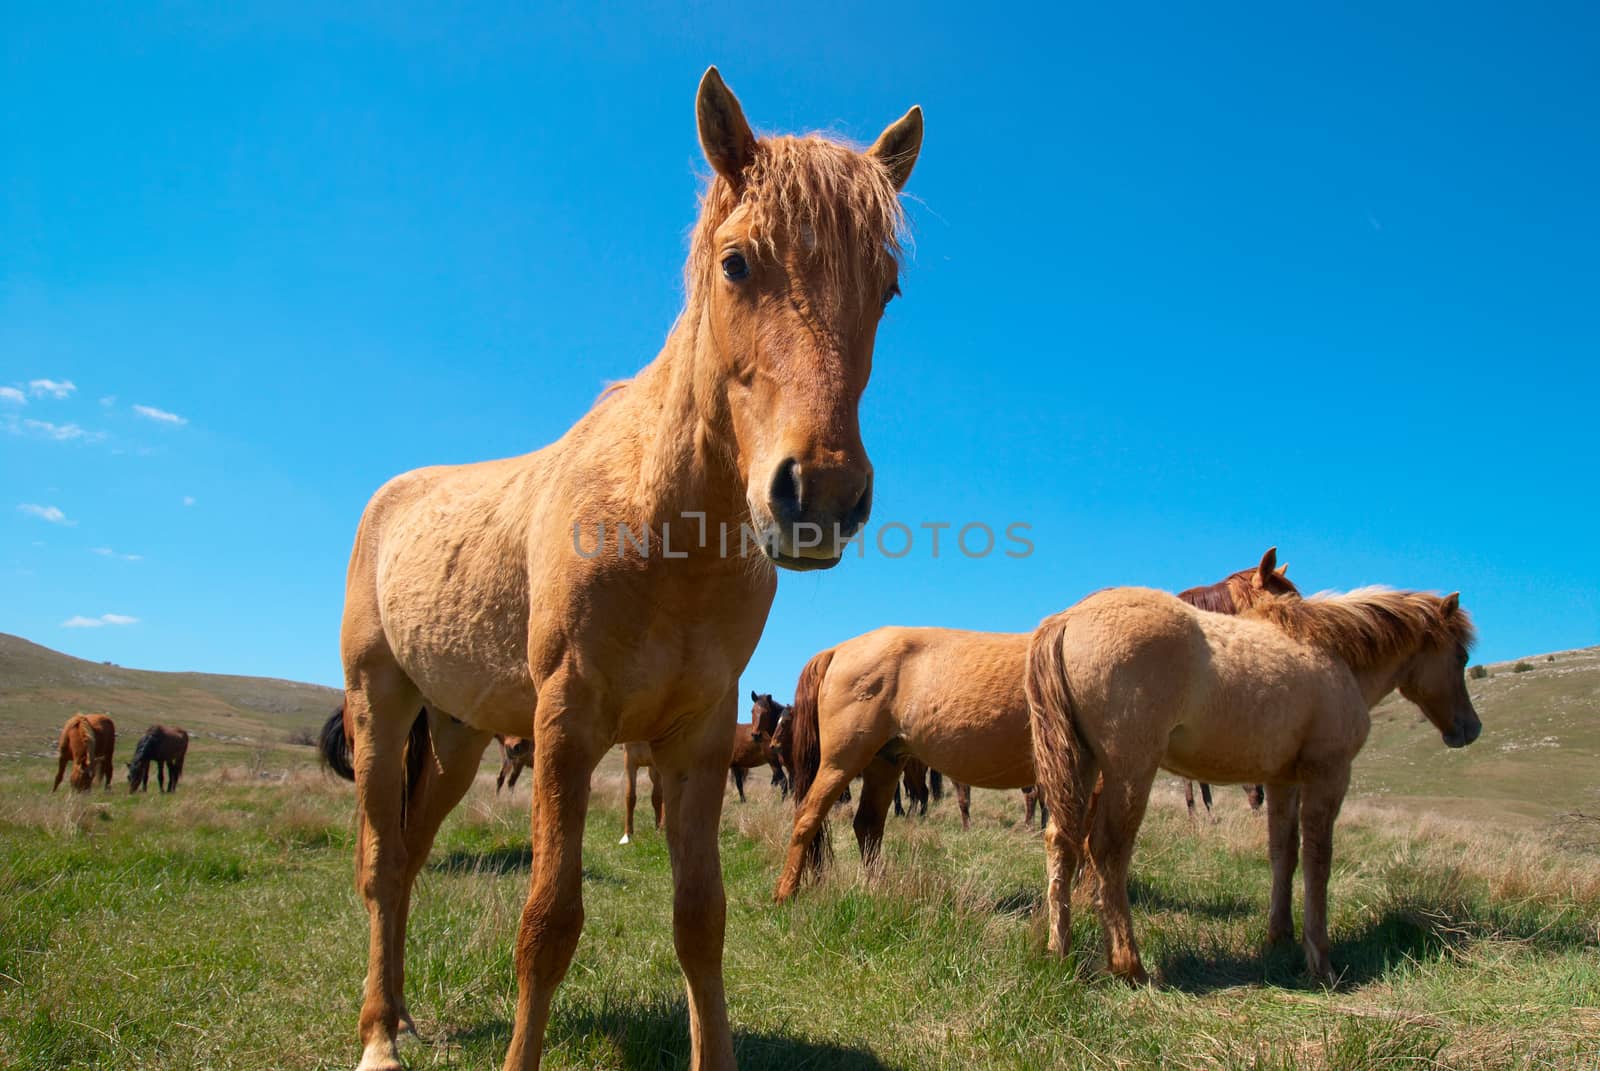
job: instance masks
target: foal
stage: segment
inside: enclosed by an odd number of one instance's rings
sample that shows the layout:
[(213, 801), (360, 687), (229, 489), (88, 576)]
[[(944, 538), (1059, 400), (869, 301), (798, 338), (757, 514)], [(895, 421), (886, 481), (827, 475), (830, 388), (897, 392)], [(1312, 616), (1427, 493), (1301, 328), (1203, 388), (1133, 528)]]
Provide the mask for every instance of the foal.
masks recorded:
[[(1064, 954), (1069, 946), (1071, 886), (1084, 842), (1097, 879), (1112, 973), (1137, 982), (1148, 980), (1134, 941), (1127, 892), (1128, 866), (1156, 772), (1163, 767), (1189, 778), (1266, 784), (1273, 879), (1268, 935), (1274, 942), (1292, 936), (1291, 883), (1302, 836), (1304, 843), (1304, 953), (1311, 974), (1331, 983), (1326, 903), (1334, 821), (1348, 786), (1352, 762), (1369, 734), (1369, 709), (1396, 688), (1421, 709), (1452, 749), (1476, 740), (1482, 727), (1468, 694), (1464, 672), (1474, 630), (1457, 597), (1366, 588), (1346, 595), (1270, 598), (1234, 617), (1202, 612), (1163, 592), (1124, 587), (1100, 592), (1042, 622), (1029, 647), (1026, 683), (1039, 785), (1052, 815), (1046, 836), (1050, 951)], [(1097, 776), (1103, 783), (1089, 806)]]

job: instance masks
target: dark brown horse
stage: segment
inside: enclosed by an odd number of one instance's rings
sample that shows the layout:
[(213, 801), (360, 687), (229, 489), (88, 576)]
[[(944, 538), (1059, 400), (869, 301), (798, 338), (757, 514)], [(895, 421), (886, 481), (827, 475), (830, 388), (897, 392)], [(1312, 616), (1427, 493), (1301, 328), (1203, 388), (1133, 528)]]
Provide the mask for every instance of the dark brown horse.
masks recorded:
[(75, 791), (89, 791), (97, 777), (101, 778), (108, 789), (111, 783), (115, 734), (114, 723), (108, 715), (78, 713), (68, 720), (59, 738), (59, 765), (52, 792), (58, 788), (70, 763), (73, 772), (69, 783)]
[(158, 787), (161, 791), (174, 792), (182, 772), (189, 740), (187, 731), (158, 724), (149, 727), (136, 746), (132, 760), (127, 767), (130, 792), (147, 791), (150, 764), (154, 763), (157, 769)]
[(497, 777), (496, 788), (497, 796), (503, 786), (513, 788), (522, 770), (531, 766), (533, 759), (533, 742), (529, 739), (501, 734), (496, 734), (496, 740), (502, 752), (502, 765)]
[[(1276, 546), (1267, 550), (1257, 570), (1242, 570), (1214, 584), (1195, 587), (1179, 592), (1177, 597), (1199, 609), (1232, 615), (1240, 612), (1251, 605), (1259, 589), (1270, 595), (1299, 594), (1297, 587), (1287, 577), (1287, 564), (1276, 564)], [(1264, 785), (1253, 784), (1242, 786), (1252, 810), (1259, 810), (1265, 799)], [(1188, 814), (1196, 817), (1195, 781), (1185, 779), (1185, 792)], [(1206, 813), (1210, 815), (1212, 808), (1211, 785), (1200, 781), (1199, 786)], [(1029, 813), (1031, 818), (1032, 808), (1030, 800)]]
[(790, 776), (788, 766), (792, 737), (792, 707), (777, 702), (770, 693), (757, 693), (752, 690), (751, 695), (752, 702), (751, 721), (755, 723), (768, 718), (773, 727), (768, 740), (768, 763), (772, 771), (770, 784), (780, 790), (781, 798), (787, 799), (790, 787)]

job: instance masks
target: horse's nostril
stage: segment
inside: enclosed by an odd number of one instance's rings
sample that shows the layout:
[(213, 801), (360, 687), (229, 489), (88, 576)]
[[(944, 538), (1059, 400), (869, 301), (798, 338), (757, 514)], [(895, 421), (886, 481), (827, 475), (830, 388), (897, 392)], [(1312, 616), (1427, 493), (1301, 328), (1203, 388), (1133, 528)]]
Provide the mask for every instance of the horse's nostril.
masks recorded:
[(798, 462), (792, 458), (788, 458), (779, 464), (770, 489), (771, 499), (775, 506), (785, 507), (797, 513), (801, 510), (801, 494)]
[(849, 530), (853, 532), (863, 526), (870, 515), (872, 503), (872, 480), (869, 476), (855, 504), (851, 509), (847, 518)]

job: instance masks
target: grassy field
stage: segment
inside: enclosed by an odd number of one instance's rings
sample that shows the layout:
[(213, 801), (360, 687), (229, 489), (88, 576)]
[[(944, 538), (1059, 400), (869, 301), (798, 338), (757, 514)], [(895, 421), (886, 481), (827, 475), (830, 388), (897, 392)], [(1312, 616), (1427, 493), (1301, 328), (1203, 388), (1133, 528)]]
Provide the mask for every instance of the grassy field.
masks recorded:
[[(782, 909), (769, 903), (789, 814), (763, 783), (725, 809), (722, 844), (729, 899), (727, 970), (741, 1068), (1600, 1068), (1600, 824), (1558, 814), (1579, 809), (1594, 780), (1563, 789), (1512, 782), (1483, 787), (1526, 805), (1503, 822), (1476, 821), (1483, 794), (1463, 793), (1453, 777), (1481, 781), (1531, 750), (1502, 744), (1559, 739), (1532, 752), (1579, 752), (1570, 722), (1593, 713), (1595, 652), (1577, 652), (1520, 675), (1503, 668), (1481, 683), (1484, 768), (1465, 767), (1399, 708), (1380, 725), (1361, 777), (1367, 798), (1350, 803), (1338, 829), (1332, 896), (1333, 957), (1344, 978), (1333, 992), (1306, 983), (1297, 949), (1265, 949), (1265, 826), (1232, 790), (1219, 794), (1217, 822), (1190, 823), (1173, 786), (1163, 786), (1135, 856), (1135, 924), (1159, 986), (1134, 990), (1104, 977), (1096, 921), (1081, 902), (1074, 926), (1080, 957), (1064, 964), (1043, 954), (1039, 836), (1022, 828), (1015, 794), (976, 793), (974, 829), (963, 834), (948, 800), (924, 820), (891, 821), (883, 874), (869, 879), (856, 864), (845, 812), (837, 814), (838, 862), (825, 881)], [(0, 713), (0, 1059), (4, 1068), (351, 1068), (359, 1052), (353, 1034), (365, 958), (366, 923), (351, 884), (351, 788), (318, 772), (311, 750), (285, 742), (326, 708), (318, 692), (292, 712), (268, 681), (233, 685), (236, 697), (212, 709), (208, 678), (195, 678), (184, 702), (212, 711), (176, 796), (50, 795), (49, 709), (14, 659)], [(528, 875), (526, 789), (497, 801), (487, 772), (446, 827), (417, 891), (407, 993), (424, 1037), (402, 1045), (413, 1068), (497, 1068), (509, 1035), (514, 996), (511, 941)], [(687, 1061), (687, 1023), (670, 935), (667, 853), (655, 832), (620, 847), (620, 770), (610, 762), (599, 772), (585, 855), (586, 931), (551, 1024), (547, 1068), (677, 1068)], [(1554, 731), (1540, 719), (1566, 711)]]

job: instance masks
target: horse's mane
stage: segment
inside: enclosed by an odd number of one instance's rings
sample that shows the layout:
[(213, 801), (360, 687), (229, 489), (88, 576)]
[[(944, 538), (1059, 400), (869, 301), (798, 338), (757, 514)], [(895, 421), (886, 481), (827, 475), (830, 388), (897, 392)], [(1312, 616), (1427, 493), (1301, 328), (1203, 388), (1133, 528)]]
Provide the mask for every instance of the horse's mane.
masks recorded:
[(1178, 593), (1177, 597), (1200, 610), (1233, 615), (1238, 610), (1230, 590), (1230, 577), (1214, 584), (1187, 589)]
[(1268, 620), (1298, 640), (1334, 652), (1356, 668), (1368, 668), (1423, 644), (1436, 647), (1457, 644), (1469, 650), (1475, 641), (1475, 632), (1468, 614), (1457, 606), (1446, 611), (1447, 600), (1431, 593), (1368, 587), (1342, 594), (1322, 592), (1306, 600), (1291, 596), (1268, 599), (1244, 611), (1242, 616)]
[(136, 746), (130, 765), (148, 764), (152, 757), (150, 753), (155, 747), (162, 735), (160, 726), (151, 726), (143, 735)]
[[(749, 213), (751, 239), (770, 253), (780, 238), (800, 250), (810, 247), (809, 255), (822, 283), (829, 288), (862, 288), (883, 275), (888, 262), (898, 263), (906, 232), (906, 218), (890, 174), (877, 159), (821, 134), (798, 136), (769, 136), (757, 140), (754, 159), (742, 175), (742, 187), (737, 191), (721, 174), (713, 174), (703, 197), (701, 215), (693, 231), (690, 256), (685, 269), (690, 304), (720, 253), (713, 240), (717, 229), (741, 206)], [(814, 241), (797, 242), (801, 227), (809, 227)]]

